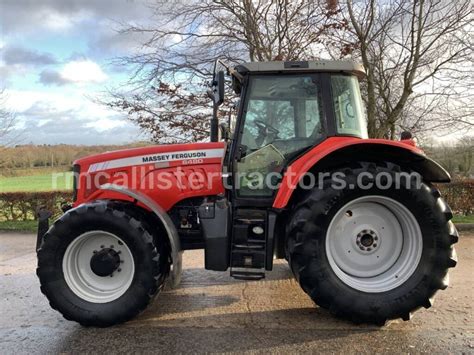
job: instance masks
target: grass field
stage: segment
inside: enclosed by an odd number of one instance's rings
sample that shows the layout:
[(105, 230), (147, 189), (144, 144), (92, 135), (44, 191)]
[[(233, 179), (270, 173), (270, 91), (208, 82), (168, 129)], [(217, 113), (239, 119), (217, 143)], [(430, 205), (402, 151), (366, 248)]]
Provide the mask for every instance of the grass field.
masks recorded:
[(29, 221), (0, 221), (0, 231), (24, 231), (35, 232), (37, 229), (37, 221), (31, 220), (27, 220)]
[(456, 223), (473, 223), (474, 225), (474, 215), (466, 215), (468, 216), (460, 215), (455, 215), (453, 218), (453, 222)]
[(34, 191), (68, 190), (72, 189), (72, 172), (58, 172), (54, 173), (48, 173), (40, 175), (15, 177), (0, 177), (0, 192)]

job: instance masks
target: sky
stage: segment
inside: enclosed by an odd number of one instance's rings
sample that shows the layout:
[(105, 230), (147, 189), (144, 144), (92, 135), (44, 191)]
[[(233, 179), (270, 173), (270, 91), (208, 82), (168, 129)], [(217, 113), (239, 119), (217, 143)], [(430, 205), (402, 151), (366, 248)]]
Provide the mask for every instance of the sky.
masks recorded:
[[(136, 126), (127, 120), (124, 114), (94, 102), (94, 98), (103, 96), (107, 90), (125, 83), (130, 76), (126, 68), (114, 66), (112, 62), (114, 58), (135, 53), (144, 39), (136, 35), (118, 34), (121, 24), (145, 24), (152, 21), (152, 13), (148, 5), (152, 0), (0, 0), (0, 89), (5, 88), (8, 96), (7, 107), (16, 113), (19, 143), (50, 144), (120, 144), (147, 139)], [(452, 140), (463, 133), (458, 132), (444, 136), (444, 140)]]
[(144, 23), (150, 20), (150, 11), (145, 0), (0, 0), (0, 87), (7, 91), (7, 107), (15, 112), (21, 143), (48, 144), (120, 144), (145, 139), (136, 126), (126, 120), (124, 115), (94, 102), (93, 98), (104, 94), (106, 90), (124, 83), (128, 77), (126, 69), (112, 65), (113, 58), (133, 53), (140, 44), (140, 38), (130, 35), (119, 34), (120, 23)]

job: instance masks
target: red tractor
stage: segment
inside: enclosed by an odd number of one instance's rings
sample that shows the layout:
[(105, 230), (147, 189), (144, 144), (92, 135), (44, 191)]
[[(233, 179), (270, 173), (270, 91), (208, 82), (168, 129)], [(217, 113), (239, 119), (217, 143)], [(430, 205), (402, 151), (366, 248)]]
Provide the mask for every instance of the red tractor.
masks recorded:
[(361, 65), (348, 61), (284, 62), (249, 63), (226, 69), (235, 92), (240, 97), (237, 114), (229, 117), (229, 125), (218, 126), (217, 109), (224, 99), (225, 71), (215, 71), (210, 95), (215, 105), (210, 127), (211, 143), (164, 145), (110, 152), (80, 159), (74, 163), (74, 204), (64, 208), (64, 213), (48, 230), (48, 214), (41, 215), (38, 232), (38, 274), (42, 290), (52, 306), (67, 318), (86, 326), (108, 326), (129, 320), (144, 310), (160, 291), (168, 278), (173, 287), (179, 283), (183, 250), (204, 249), (205, 269), (229, 272), (233, 278), (258, 281), (272, 268), (274, 259), (285, 258), (302, 288), (316, 303), (336, 316), (356, 322), (382, 324), (397, 317), (406, 320), (420, 307), (430, 308), (435, 292), (448, 286), (448, 268), (456, 266), (456, 255), (453, 245), (458, 239), (451, 212), (433, 184), (451, 181), (449, 174), (421, 151), (406, 134), (401, 141), (368, 139), (358, 81), (365, 74)]

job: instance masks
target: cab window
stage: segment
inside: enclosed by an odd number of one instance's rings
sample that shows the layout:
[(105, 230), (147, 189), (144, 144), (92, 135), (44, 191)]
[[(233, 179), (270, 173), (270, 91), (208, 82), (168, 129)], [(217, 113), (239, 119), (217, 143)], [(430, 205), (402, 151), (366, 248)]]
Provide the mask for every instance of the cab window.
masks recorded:
[(271, 179), (262, 182), (273, 172), (280, 172), (285, 162), (306, 149), (316, 144), (323, 136), (321, 105), (318, 77), (317, 75), (299, 75), (283, 76), (261, 76), (251, 78), (245, 112), (240, 148), (243, 153), (240, 161), (237, 165), (237, 173), (239, 181), (238, 196), (272, 196), (273, 190), (268, 185)]

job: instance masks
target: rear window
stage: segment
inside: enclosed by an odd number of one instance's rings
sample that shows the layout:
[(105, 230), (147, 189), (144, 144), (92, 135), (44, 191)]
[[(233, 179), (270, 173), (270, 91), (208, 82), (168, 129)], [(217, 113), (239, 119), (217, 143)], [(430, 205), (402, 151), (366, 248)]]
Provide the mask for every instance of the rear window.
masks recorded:
[(363, 112), (359, 86), (357, 78), (353, 76), (345, 75), (331, 75), (331, 85), (337, 132), (343, 134), (359, 136), (363, 138), (368, 138), (366, 122)]

